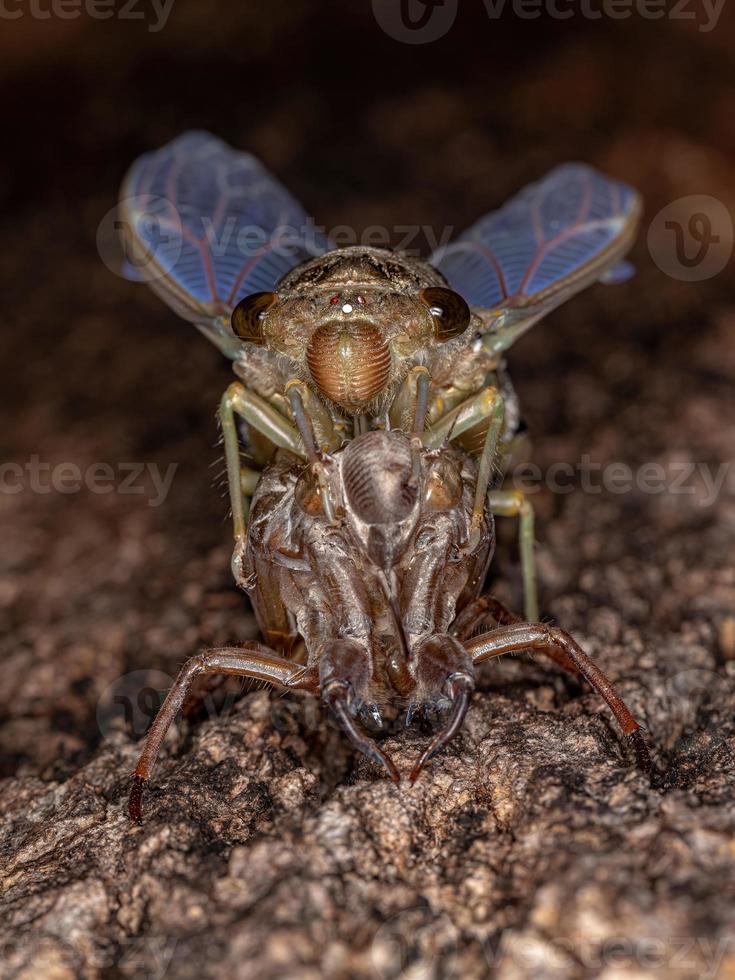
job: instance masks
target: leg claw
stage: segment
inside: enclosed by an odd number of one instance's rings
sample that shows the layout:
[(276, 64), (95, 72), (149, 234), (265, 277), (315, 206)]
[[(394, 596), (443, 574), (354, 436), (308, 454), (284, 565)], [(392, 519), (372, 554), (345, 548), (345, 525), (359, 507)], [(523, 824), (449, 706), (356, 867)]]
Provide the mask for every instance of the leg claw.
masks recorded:
[(457, 673), (449, 678), (448, 684), (453, 705), (451, 714), (444, 728), (437, 734), (424, 751), (410, 773), (409, 781), (413, 784), (428, 761), (442, 749), (458, 732), (465, 718), (470, 702), (472, 692), (474, 688), (474, 681), (464, 673)]
[(128, 802), (128, 812), (131, 822), (138, 825), (142, 825), (142, 799), (144, 790), (148, 783), (148, 780), (137, 774), (133, 774), (131, 781), (131, 787)]
[(376, 764), (381, 765), (387, 770), (392, 780), (396, 784), (400, 783), (400, 774), (391, 758), (379, 748), (376, 742), (359, 729), (349, 708), (350, 700), (350, 689), (348, 685), (341, 683), (333, 683), (325, 693), (327, 701), (332, 708), (343, 730), (354, 746), (364, 755)]

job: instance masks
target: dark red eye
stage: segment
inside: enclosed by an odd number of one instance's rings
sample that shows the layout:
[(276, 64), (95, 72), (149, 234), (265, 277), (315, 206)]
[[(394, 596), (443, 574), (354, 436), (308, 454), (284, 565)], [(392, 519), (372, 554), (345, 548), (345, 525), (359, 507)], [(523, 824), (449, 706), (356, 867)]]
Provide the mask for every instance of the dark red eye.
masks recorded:
[(231, 323), (233, 331), (240, 339), (256, 344), (264, 344), (263, 321), (268, 311), (277, 301), (277, 295), (272, 292), (257, 292), (247, 296), (240, 301), (234, 309), (231, 316)]
[(434, 320), (435, 328), (435, 337), (440, 342), (444, 342), (460, 335), (466, 330), (470, 322), (471, 314), (468, 304), (459, 294), (447, 288), (441, 287), (429, 287), (422, 290), (419, 295), (422, 301), (428, 308)]

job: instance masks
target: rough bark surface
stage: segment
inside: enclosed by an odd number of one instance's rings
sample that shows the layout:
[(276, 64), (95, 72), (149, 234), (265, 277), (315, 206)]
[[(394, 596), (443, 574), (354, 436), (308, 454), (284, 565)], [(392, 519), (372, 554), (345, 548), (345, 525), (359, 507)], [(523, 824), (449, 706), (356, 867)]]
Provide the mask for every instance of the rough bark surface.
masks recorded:
[[(735, 596), (734, 409), (735, 294), (725, 276), (689, 285), (665, 276), (638, 243), (639, 276), (623, 287), (591, 289), (522, 341), (510, 358), (539, 463), (663, 463), (671, 481), (695, 464), (682, 492), (585, 492), (576, 473), (572, 491), (535, 493), (541, 597), (545, 615), (570, 631), (614, 681), (646, 728), (660, 778), (655, 788), (636, 770), (602, 702), (543, 663), (520, 657), (484, 667), (463, 732), (412, 787), (397, 787), (350, 748), (313, 700), (235, 686), (215, 689), (164, 745), (139, 829), (125, 819), (127, 784), (157, 689), (165, 689), (183, 661), (201, 647), (254, 637), (253, 616), (230, 582), (228, 533), (214, 410), (229, 373), (217, 354), (144, 291), (112, 276), (97, 257), (93, 238), (129, 158), (186, 127), (203, 124), (262, 156), (327, 225), (420, 222), (461, 227), (563, 158), (585, 158), (641, 187), (652, 218), (671, 199), (698, 192), (735, 202), (727, 33), (696, 36), (661, 22), (658, 48), (650, 46), (645, 22), (580, 38), (572, 29), (547, 48), (538, 35), (524, 53), (525, 22), (484, 52), (472, 33), (491, 28), (467, 17), (450, 43), (419, 53), (379, 35), (367, 11), (307, 16), (305, 4), (251, 23), (247, 12), (205, 42), (200, 9), (183, 3), (168, 34), (140, 49), (130, 25), (97, 48), (80, 27), (69, 48), (7, 77), (2, 117), (25, 127), (12, 172), (3, 160), (3, 317), (14, 327), (0, 334), (3, 389), (17, 403), (2, 455), (25, 466), (35, 453), (51, 469), (18, 492), (2, 492), (2, 727), (1, 975), (26, 978), (119, 977), (692, 977), (735, 976)], [(382, 55), (356, 49), (350, 75), (362, 109), (350, 138), (350, 106), (304, 37), (338, 45), (344, 31), (371, 37)], [(38, 490), (68, 461), (82, 469), (108, 462), (115, 471), (116, 492)], [(516, 609), (521, 605), (514, 529), (504, 526), (490, 584)], [(150, 470), (125, 494), (121, 463), (177, 468), (165, 504), (156, 507)], [(26, 87), (58, 158), (39, 161), (36, 132), (10, 94)], [(408, 771), (428, 737), (415, 727), (389, 737), (386, 749)], [(236, 68), (220, 55), (233, 36), (247, 37), (253, 60)], [(374, 79), (374, 58), (407, 60), (399, 75)], [(724, 483), (711, 501), (701, 475), (723, 466)], [(239, 124), (220, 93), (238, 94)], [(51, 94), (64, 88), (63, 110), (54, 113)]]

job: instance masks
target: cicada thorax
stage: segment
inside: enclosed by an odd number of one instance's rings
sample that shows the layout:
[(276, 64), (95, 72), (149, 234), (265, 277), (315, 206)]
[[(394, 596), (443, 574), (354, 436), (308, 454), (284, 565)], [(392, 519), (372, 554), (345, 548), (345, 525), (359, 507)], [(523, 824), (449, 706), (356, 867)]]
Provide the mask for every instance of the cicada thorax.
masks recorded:
[(279, 283), (275, 292), (254, 294), (242, 300), (233, 313), (232, 322), (235, 333), (250, 344), (258, 344), (290, 363), (296, 375), (309, 383), (335, 409), (349, 415), (378, 415), (387, 409), (396, 390), (412, 366), (426, 358), (428, 352), (465, 333), (473, 316), (463, 298), (449, 289), (442, 275), (429, 265), (413, 257), (380, 249), (357, 247), (333, 251), (296, 267)]

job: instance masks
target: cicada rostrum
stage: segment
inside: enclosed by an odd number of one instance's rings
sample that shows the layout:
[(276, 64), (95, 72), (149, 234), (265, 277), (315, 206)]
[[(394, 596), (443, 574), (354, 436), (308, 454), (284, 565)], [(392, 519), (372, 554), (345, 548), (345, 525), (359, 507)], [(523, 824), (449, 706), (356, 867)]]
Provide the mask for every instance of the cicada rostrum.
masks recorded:
[[(136, 161), (124, 182), (119, 211), (133, 278), (142, 279), (232, 358), (236, 379), (223, 395), (220, 411), (234, 529), (233, 574), (250, 596), (265, 642), (203, 652), (186, 664), (151, 728), (134, 777), (129, 812), (139, 820), (142, 790), (161, 741), (195, 677), (203, 673), (239, 674), (322, 695), (355, 746), (385, 767), (396, 782), (400, 774), (368, 729), (380, 731), (386, 710), (444, 706), (449, 715), (410, 774), (413, 781), (423, 766), (459, 729), (468, 706), (477, 663), (510, 651), (532, 648), (545, 653), (563, 668), (584, 676), (608, 703), (644, 768), (650, 764), (640, 728), (608, 681), (566, 632), (538, 623), (533, 551), (533, 511), (521, 494), (502, 490), (494, 476), (519, 432), (520, 414), (502, 357), (511, 344), (544, 314), (590, 282), (621, 280), (630, 270), (622, 258), (634, 237), (640, 208), (635, 191), (579, 163), (559, 167), (424, 262), (407, 254), (360, 246), (331, 250), (302, 209), (253, 156), (234, 151), (209, 134), (193, 132)], [(527, 623), (481, 592), (495, 544), (494, 515), (518, 516)]]

